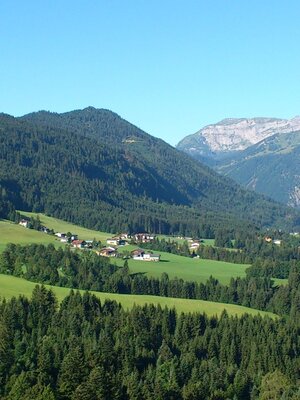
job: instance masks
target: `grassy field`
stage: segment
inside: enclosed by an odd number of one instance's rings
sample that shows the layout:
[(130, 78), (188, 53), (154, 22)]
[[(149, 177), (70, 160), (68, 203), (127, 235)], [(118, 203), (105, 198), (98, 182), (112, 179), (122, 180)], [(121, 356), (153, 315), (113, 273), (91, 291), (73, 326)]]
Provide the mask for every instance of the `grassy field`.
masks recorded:
[[(182, 244), (187, 240), (185, 239), (179, 238), (176, 236), (161, 235), (157, 235), (157, 236), (160, 240), (162, 239), (178, 242), (176, 243)], [(205, 245), (209, 245), (214, 246), (215, 240), (213, 239), (200, 239), (202, 240), (201, 244)]]
[(112, 233), (102, 232), (98, 231), (84, 228), (59, 219), (58, 219), (44, 215), (44, 214), (20, 211), (21, 214), (28, 217), (32, 217), (36, 218), (38, 216), (42, 224), (46, 226), (50, 229), (52, 229), (56, 232), (61, 232), (65, 233), (70, 232), (78, 235), (80, 239), (88, 240), (92, 240), (94, 239), (99, 240), (106, 245), (106, 239), (111, 237)]
[[(166, 272), (170, 278), (178, 277), (189, 281), (206, 282), (210, 276), (217, 278), (221, 283), (228, 284), (231, 277), (243, 277), (246, 275), (245, 271), (249, 265), (228, 263), (219, 261), (183, 257), (167, 253), (159, 252), (161, 255), (161, 262), (157, 263), (131, 260), (128, 260), (130, 269), (133, 273), (144, 273), (150, 276), (159, 278), (163, 272)], [(31, 243), (40, 243), (45, 244), (52, 243), (56, 246), (63, 246), (56, 237), (22, 227), (7, 221), (0, 221), (0, 253), (8, 243), (26, 244)], [(22, 212), (23, 215), (36, 217), (38, 215), (42, 223), (51, 229), (59, 231), (78, 233), (79, 237), (86, 240), (95, 238), (105, 244), (107, 239), (112, 234), (88, 229), (54, 218), (39, 214), (26, 212)], [(123, 246), (122, 251), (132, 251), (137, 246)], [(286, 284), (287, 280), (281, 280), (275, 279), (275, 285), (281, 285)], [(111, 260), (121, 267), (124, 262), (122, 259), (115, 260)]]
[[(253, 315), (261, 314), (262, 316), (267, 315), (275, 318), (274, 314), (235, 305), (220, 303), (198, 300), (194, 300), (162, 297), (141, 295), (124, 295), (108, 293), (94, 292), (90, 292), (97, 296), (102, 301), (109, 299), (117, 301), (126, 309), (131, 309), (135, 303), (137, 305), (151, 304), (164, 306), (171, 308), (175, 307), (178, 312), (204, 312), (209, 316), (216, 315), (220, 315), (225, 308), (229, 315), (235, 315), (240, 316), (246, 313)], [(24, 295), (30, 297), (33, 289), (37, 283), (30, 282), (20, 278), (0, 274), (0, 292), (1, 298), (11, 299), (14, 296)], [(46, 285), (46, 287), (52, 289), (60, 302), (68, 295), (70, 289)]]
[[(131, 272), (136, 273), (144, 273), (150, 276), (156, 277), (160, 277), (163, 272), (166, 272), (170, 278), (178, 277), (188, 281), (206, 282), (209, 277), (212, 276), (218, 279), (221, 283), (228, 284), (231, 277), (243, 277), (246, 275), (245, 270), (250, 265), (240, 264), (236, 264), (219, 261), (184, 257), (162, 252), (158, 252), (161, 256), (161, 262), (148, 262), (129, 259), (128, 264)], [(122, 251), (132, 251), (137, 246), (124, 246)], [(116, 263), (120, 266), (124, 264), (124, 260), (117, 258)]]
[(278, 286), (287, 285), (288, 283), (288, 279), (284, 279), (275, 278), (271, 279), (274, 281), (274, 286)]
[(8, 243), (12, 243), (24, 245), (30, 243), (36, 243), (47, 244), (52, 243), (56, 245), (60, 245), (60, 242), (53, 236), (33, 230), (24, 228), (24, 227), (13, 223), (9, 221), (0, 220), (0, 252), (2, 252)]
[[(160, 252), (161, 256), (161, 262), (157, 263), (131, 260), (128, 260), (130, 269), (133, 273), (145, 273), (150, 276), (160, 277), (163, 272), (167, 272), (170, 278), (178, 277), (190, 281), (205, 282), (211, 276), (215, 277), (225, 284), (229, 282), (231, 277), (241, 277), (245, 276), (245, 270), (249, 265), (236, 264), (210, 260), (196, 259)], [(8, 221), (0, 221), (0, 251), (2, 251), (9, 242), (18, 244), (39, 243), (45, 244), (53, 243), (57, 246), (63, 245), (54, 236), (28, 229), (12, 223)], [(106, 238), (111, 237), (109, 233), (94, 231), (71, 224), (67, 222), (40, 214), (28, 213), (22, 212), (23, 215), (32, 216), (36, 217), (38, 215), (42, 223), (51, 229), (58, 231), (77, 233), (81, 239), (91, 239), (95, 238), (105, 244)], [(132, 251), (137, 246), (123, 246), (122, 251)], [(117, 259), (116, 262), (121, 267), (125, 261)]]

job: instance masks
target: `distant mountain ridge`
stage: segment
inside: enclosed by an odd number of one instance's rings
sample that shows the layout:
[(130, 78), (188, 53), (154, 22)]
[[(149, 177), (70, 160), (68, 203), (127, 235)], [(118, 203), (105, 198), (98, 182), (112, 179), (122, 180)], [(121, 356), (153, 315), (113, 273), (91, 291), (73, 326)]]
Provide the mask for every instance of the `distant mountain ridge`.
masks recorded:
[(265, 118), (233, 118), (225, 119), (217, 123), (206, 126), (194, 134), (187, 136), (178, 143), (177, 148), (185, 152), (194, 158), (200, 160), (207, 158), (216, 159), (231, 155), (235, 152), (244, 150), (250, 146), (259, 142), (277, 133), (286, 133), (300, 130), (300, 116), (291, 119)]
[(236, 154), (235, 157), (221, 161), (216, 165), (216, 170), (221, 173), (231, 177), (239, 183), (250, 189), (252, 189), (269, 196), (281, 202), (294, 207), (300, 207), (300, 131), (286, 133), (279, 133), (267, 138), (243, 151)]
[(212, 230), (225, 226), (231, 229), (237, 225), (244, 229), (251, 224), (259, 226), (279, 226), (299, 224), (299, 215), (295, 212), (254, 193), (245, 190), (228, 178), (222, 177), (208, 167), (197, 162), (161, 140), (151, 136), (109, 110), (89, 108), (61, 114), (46, 112), (36, 112), (20, 118), (0, 115), (0, 185), (10, 194), (18, 193), (16, 208), (32, 211), (42, 211), (54, 216), (89, 227), (113, 232), (123, 230), (135, 231), (143, 230), (161, 233), (175, 233), (186, 232), (197, 235), (211, 234)]
[(300, 144), (300, 117), (296, 117), (289, 120), (274, 118), (226, 119), (203, 128), (194, 135), (189, 135), (180, 142), (177, 147), (194, 158), (212, 167), (220, 173), (230, 177), (245, 187), (266, 195), (278, 201), (293, 207), (300, 207), (300, 156), (299, 152)]

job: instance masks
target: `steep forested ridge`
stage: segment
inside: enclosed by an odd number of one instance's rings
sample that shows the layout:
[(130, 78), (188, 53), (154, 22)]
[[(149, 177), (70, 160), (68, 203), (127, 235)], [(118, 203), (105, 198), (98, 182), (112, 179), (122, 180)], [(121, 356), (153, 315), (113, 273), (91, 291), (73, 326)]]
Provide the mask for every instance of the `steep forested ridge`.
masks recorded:
[(0, 119), (0, 178), (2, 187), (13, 193), (19, 193), (16, 197), (16, 206), (25, 210), (44, 211), (51, 215), (87, 226), (109, 231), (128, 230), (145, 230), (168, 233), (197, 233), (202, 235), (213, 230), (218, 226), (244, 226), (251, 222), (260, 226), (276, 224), (281, 225), (297, 223), (296, 213), (253, 193), (245, 191), (228, 179), (222, 177), (173, 148), (161, 140), (153, 138), (109, 111), (90, 108), (63, 114), (56, 114), (44, 112), (29, 115), (18, 119), (3, 114)]

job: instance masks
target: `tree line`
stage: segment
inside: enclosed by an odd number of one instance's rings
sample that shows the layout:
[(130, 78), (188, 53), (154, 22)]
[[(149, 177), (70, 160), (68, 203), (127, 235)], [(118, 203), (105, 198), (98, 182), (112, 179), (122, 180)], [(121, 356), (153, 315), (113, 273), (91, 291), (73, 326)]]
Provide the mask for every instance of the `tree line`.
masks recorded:
[(204, 314), (177, 314), (175, 310), (147, 305), (140, 307), (134, 306), (129, 312), (122, 309), (116, 302), (106, 301), (102, 304), (99, 299), (88, 293), (82, 294), (73, 291), (58, 305), (54, 293), (36, 285), (30, 300), (24, 297), (14, 298), (0, 303), (0, 397), (4, 400), (99, 400), (107, 399), (124, 400), (209, 400), (299, 399), (298, 385), (300, 344), (299, 337), (299, 319), (281, 320), (244, 315), (240, 318), (230, 317), (224, 311), (220, 318), (213, 317), (209, 318)]
[(131, 274), (126, 259), (122, 268), (110, 263), (109, 258), (98, 256), (92, 252), (73, 251), (68, 248), (62, 248), (56, 249), (51, 243), (47, 246), (36, 244), (25, 246), (9, 244), (0, 257), (0, 272), (26, 278), (34, 282), (86, 290), (91, 290), (114, 293), (129, 294), (151, 295), (169, 297), (206, 300), (225, 303), (236, 304), (261, 310), (270, 311), (283, 316), (292, 315), (297, 318), (300, 308), (300, 261), (291, 261), (289, 275), (288, 284), (283, 286), (275, 286), (271, 278), (263, 275), (256, 275), (250, 270), (245, 278), (231, 278), (228, 285), (221, 284), (218, 280), (212, 277), (205, 283), (191, 282), (176, 278), (171, 280), (165, 272), (160, 279), (149, 277), (143, 274)]

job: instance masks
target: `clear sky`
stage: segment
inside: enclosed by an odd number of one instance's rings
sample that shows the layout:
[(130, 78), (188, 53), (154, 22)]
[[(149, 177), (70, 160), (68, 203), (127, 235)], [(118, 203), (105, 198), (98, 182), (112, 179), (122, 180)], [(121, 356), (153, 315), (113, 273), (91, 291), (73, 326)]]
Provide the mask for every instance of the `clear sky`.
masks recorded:
[(83, 1), (71, 0), (1, 0), (0, 5), (0, 111), (17, 116), (43, 109), (62, 112), (89, 106), (111, 109), (152, 135), (160, 137), (174, 145), (185, 136), (195, 132), (205, 125), (230, 117), (264, 116), (289, 118), (300, 114), (300, 1), (256, 0), (87, 0)]

